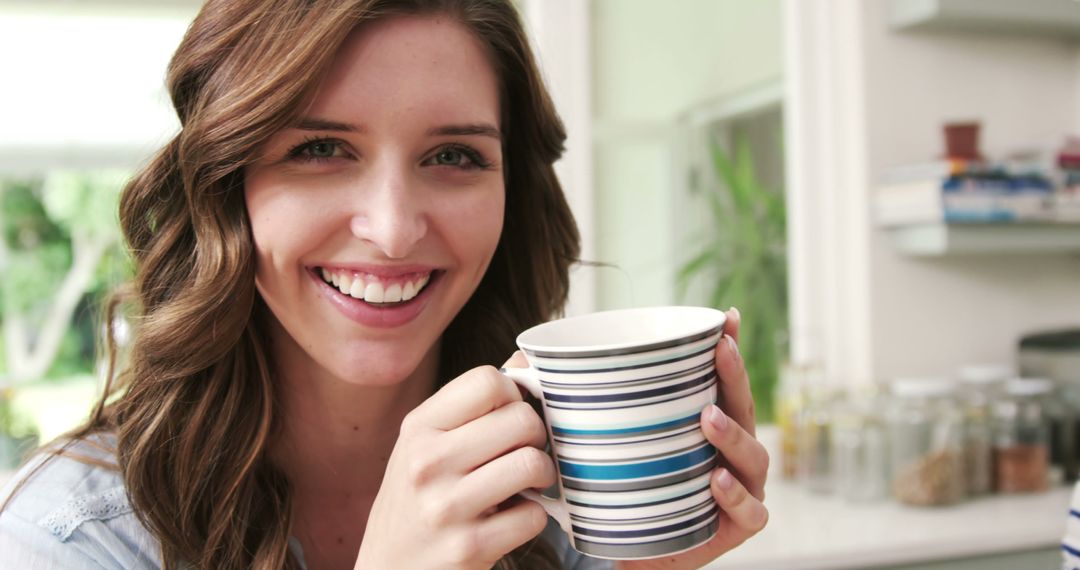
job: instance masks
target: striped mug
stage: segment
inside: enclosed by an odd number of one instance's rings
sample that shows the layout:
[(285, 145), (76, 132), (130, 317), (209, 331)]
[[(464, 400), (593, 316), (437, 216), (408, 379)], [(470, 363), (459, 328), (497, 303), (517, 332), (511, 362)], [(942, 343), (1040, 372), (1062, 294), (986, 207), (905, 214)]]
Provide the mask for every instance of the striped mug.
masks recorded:
[(606, 311), (548, 322), (524, 331), (516, 340), (529, 362), (529, 368), (504, 369), (504, 373), (531, 392), (542, 404), (549, 438), (559, 474), (559, 499), (552, 499), (530, 491), (523, 495), (540, 503), (569, 536), (573, 548), (589, 556), (621, 560), (653, 558), (689, 550), (709, 540), (718, 530), (718, 510), (708, 485), (716, 454), (699, 427), (700, 411), (717, 399), (714, 352), (725, 322), (725, 313), (711, 308), (672, 306)]

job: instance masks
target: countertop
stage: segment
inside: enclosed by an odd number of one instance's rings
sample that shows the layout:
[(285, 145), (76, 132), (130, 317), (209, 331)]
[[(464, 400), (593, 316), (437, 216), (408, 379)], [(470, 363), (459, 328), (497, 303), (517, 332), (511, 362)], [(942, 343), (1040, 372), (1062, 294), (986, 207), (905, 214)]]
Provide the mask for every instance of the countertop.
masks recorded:
[[(870, 568), (1056, 547), (1063, 537), (1072, 488), (1061, 485), (1043, 493), (1010, 496), (998, 495), (970, 500), (954, 506), (924, 508), (905, 506), (888, 499), (870, 503), (852, 503), (836, 497), (814, 494), (780, 477), (778, 456), (773, 453), (770, 477), (766, 485), (766, 505), (770, 511), (770, 520), (765, 530), (707, 567), (713, 569), (740, 569), (769, 570)], [(763, 428), (758, 436), (769, 450), (775, 449), (775, 429)]]

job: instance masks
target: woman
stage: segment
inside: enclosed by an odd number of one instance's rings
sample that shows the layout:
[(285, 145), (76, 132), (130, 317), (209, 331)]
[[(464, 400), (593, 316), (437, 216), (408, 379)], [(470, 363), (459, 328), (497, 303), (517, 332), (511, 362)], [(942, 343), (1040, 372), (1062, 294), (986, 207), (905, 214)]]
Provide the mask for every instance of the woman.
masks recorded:
[[(516, 333), (560, 313), (567, 296), (569, 266), (578, 254), (578, 234), (552, 168), (565, 138), (509, 0), (211, 0), (195, 19), (170, 66), (168, 83), (183, 129), (127, 187), (121, 203), (121, 222), (136, 264), (134, 295), (136, 335), (124, 367), (85, 426), (69, 435), (69, 446), (30, 465), (0, 518), (0, 561), (7, 567), (393, 568), (602, 567), (569, 551), (564, 537), (545, 529), (546, 517), (538, 505), (514, 498), (519, 491), (554, 484), (555, 468), (543, 452), (544, 426), (511, 382), (492, 368), (511, 354)], [(732, 311), (728, 338), (716, 352), (730, 419), (714, 407), (705, 412), (702, 426), (727, 459), (714, 478), (714, 493), (726, 519), (713, 542), (663, 561), (666, 567), (698, 567), (754, 534), (766, 522), (761, 497), (768, 457), (753, 437), (753, 412), (744, 370), (731, 336), (737, 335), (738, 313)]]

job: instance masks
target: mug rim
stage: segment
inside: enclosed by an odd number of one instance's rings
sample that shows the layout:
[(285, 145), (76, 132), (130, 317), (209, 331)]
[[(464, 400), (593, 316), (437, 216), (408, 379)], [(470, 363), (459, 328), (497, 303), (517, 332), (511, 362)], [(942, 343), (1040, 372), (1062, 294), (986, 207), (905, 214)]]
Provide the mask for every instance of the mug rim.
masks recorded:
[[(705, 337), (722, 330), (727, 318), (726, 313), (716, 308), (696, 306), (670, 305), (658, 306), (612, 309), (552, 320), (529, 328), (518, 335), (515, 343), (529, 355), (554, 358), (573, 357), (610, 356), (662, 349), (682, 344), (692, 337)], [(607, 318), (615, 314), (624, 314), (629, 316), (671, 312), (701, 315), (711, 315), (713, 319), (694, 326), (690, 326), (676, 334), (659, 335), (645, 342), (631, 341), (601, 344), (576, 346), (544, 344), (529, 341), (529, 337), (544, 333), (557, 327), (571, 326), (576, 322)]]

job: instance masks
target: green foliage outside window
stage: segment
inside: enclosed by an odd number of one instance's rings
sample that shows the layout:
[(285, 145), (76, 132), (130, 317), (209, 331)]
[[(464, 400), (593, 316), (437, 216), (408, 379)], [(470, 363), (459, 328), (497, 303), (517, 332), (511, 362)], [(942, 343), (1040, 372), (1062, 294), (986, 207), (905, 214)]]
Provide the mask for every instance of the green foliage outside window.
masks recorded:
[(736, 138), (733, 157), (714, 138), (709, 141), (711, 164), (718, 184), (696, 189), (706, 200), (709, 213), (710, 226), (702, 238), (696, 254), (682, 266), (678, 277), (684, 291), (691, 281), (702, 280), (707, 284), (710, 305), (719, 308), (738, 307), (743, 317), (740, 334), (740, 352), (746, 364), (760, 421), (772, 421), (774, 414), (773, 396), (786, 350), (788, 322), (786, 235), (786, 209), (783, 190), (764, 186), (759, 180), (746, 139)]
[(73, 379), (93, 382), (96, 359), (96, 342), (100, 332), (100, 306), (106, 295), (129, 275), (129, 263), (122, 249), (117, 217), (119, 195), (128, 173), (115, 171), (92, 172), (54, 172), (37, 177), (0, 179), (0, 368), (0, 433), (17, 438), (28, 437), (34, 423), (19, 415), (12, 404), (22, 388), (43, 383), (61, 385)]

